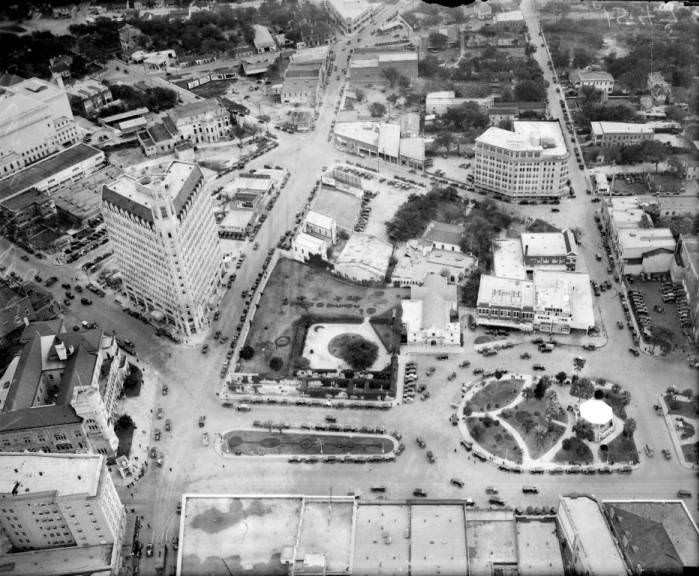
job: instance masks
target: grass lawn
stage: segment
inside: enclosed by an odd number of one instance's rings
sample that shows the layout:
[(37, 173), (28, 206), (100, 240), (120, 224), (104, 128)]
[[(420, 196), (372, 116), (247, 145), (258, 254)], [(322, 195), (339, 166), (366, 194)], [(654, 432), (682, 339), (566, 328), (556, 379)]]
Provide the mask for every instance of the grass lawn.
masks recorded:
[(474, 394), (468, 404), (473, 411), (480, 412), (499, 408), (511, 402), (517, 397), (523, 386), (523, 380), (511, 377), (492, 381)]
[(518, 431), (527, 446), (530, 456), (535, 459), (550, 450), (564, 433), (565, 427), (556, 423), (543, 435), (537, 434), (537, 426), (545, 427), (545, 401), (530, 398), (521, 402), (506, 414), (500, 414), (504, 419)]
[(681, 416), (688, 418), (699, 418), (699, 398), (696, 398), (690, 401), (684, 397), (675, 395), (673, 400), (673, 395), (668, 394), (663, 397), (668, 407), (669, 414)]
[(574, 436), (570, 438), (569, 437), (570, 445), (567, 450), (562, 448), (555, 454), (554, 459), (555, 462), (565, 464), (589, 464), (593, 462), (593, 453), (587, 444), (583, 441)]
[(241, 371), (270, 374), (269, 361), (275, 355), (284, 361), (284, 368), (274, 376), (287, 374), (290, 369), (291, 342), (294, 334), (293, 323), (304, 314), (351, 317), (359, 319), (384, 313), (399, 304), (401, 299), (410, 295), (407, 289), (389, 287), (380, 289), (363, 287), (338, 279), (325, 271), (286, 259), (281, 259), (277, 264), (267, 284), (255, 315), (246, 343), (256, 350), (252, 359), (240, 361)]
[(622, 433), (607, 444), (609, 450), (605, 451), (599, 450), (599, 455), (602, 460), (611, 464), (623, 462), (638, 462), (638, 451), (633, 437), (628, 437)]
[(684, 444), (681, 445), (682, 451), (685, 461), (691, 464), (699, 464), (699, 442)]
[(466, 424), (474, 440), (486, 451), (496, 456), (510, 460), (518, 463), (522, 463), (522, 453), (520, 448), (514, 437), (500, 425), (496, 425), (497, 419), (487, 427), (483, 422), (484, 418), (470, 417), (466, 419)]
[(395, 445), (391, 439), (377, 436), (361, 435), (329, 434), (318, 434), (302, 432), (292, 432), (286, 431), (282, 433), (259, 430), (234, 430), (224, 434), (225, 449), (230, 453), (240, 451), (244, 455), (260, 455), (273, 454), (296, 455), (307, 455), (334, 454), (338, 455), (353, 454), (387, 454), (393, 451)]

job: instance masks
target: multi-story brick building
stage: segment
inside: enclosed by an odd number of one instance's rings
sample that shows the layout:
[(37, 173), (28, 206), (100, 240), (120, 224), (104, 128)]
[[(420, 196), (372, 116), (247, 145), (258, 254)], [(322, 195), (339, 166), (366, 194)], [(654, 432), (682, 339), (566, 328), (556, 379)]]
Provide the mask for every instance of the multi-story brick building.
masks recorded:
[(110, 104), (113, 100), (110, 88), (102, 83), (92, 80), (84, 80), (68, 86), (67, 90), (71, 107), (75, 113), (86, 117), (91, 117), (96, 116), (99, 111)]
[(174, 160), (163, 174), (152, 175), (146, 185), (126, 175), (103, 187), (102, 196), (103, 215), (118, 267), (123, 277), (123, 290), (132, 303), (158, 315), (162, 315), (162, 320), (183, 334), (190, 335), (206, 328), (223, 270), (223, 263), (211, 196), (205, 188), (204, 176), (197, 164)]
[(637, 144), (641, 142), (653, 139), (654, 132), (653, 128), (644, 124), (635, 123), (613, 122), (591, 122), (591, 135), (593, 144), (605, 147), (618, 146), (627, 146)]
[(498, 197), (520, 200), (556, 199), (567, 193), (568, 165), (569, 154), (558, 122), (532, 121), (515, 121), (513, 131), (493, 127), (489, 128), (476, 139), (474, 171), (474, 182), (475, 186)]
[(216, 99), (208, 99), (185, 104), (170, 111), (169, 117), (179, 132), (181, 140), (190, 140), (193, 144), (215, 142), (229, 137), (231, 129), (230, 115), (226, 108)]
[(114, 456), (118, 445), (118, 440), (113, 429), (113, 416), (128, 365), (125, 357), (118, 347), (115, 336), (106, 334), (100, 328), (67, 332), (61, 320), (29, 323), (20, 338), (21, 348), (0, 379), (0, 451), (93, 452)]

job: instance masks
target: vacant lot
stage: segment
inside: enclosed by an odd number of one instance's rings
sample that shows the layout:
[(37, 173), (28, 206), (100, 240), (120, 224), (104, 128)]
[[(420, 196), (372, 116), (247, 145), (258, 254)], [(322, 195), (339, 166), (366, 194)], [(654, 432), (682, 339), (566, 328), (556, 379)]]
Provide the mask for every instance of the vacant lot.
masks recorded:
[(497, 409), (508, 404), (514, 400), (521, 391), (524, 380), (512, 377), (492, 381), (483, 388), (475, 393), (468, 403), (472, 410), (478, 412)]
[(522, 463), (522, 455), (521, 450), (515, 439), (509, 432), (499, 425), (499, 421), (490, 419), (485, 417), (482, 418), (470, 417), (465, 420), (472, 438), (485, 449), (484, 450), (496, 456), (513, 461), (517, 463)]
[(224, 448), (230, 453), (246, 455), (322, 455), (335, 454), (339, 455), (354, 454), (380, 454), (393, 452), (394, 444), (390, 438), (366, 435), (324, 434), (285, 431), (281, 433), (262, 430), (233, 430), (224, 434)]
[(306, 314), (321, 317), (339, 316), (360, 319), (388, 312), (400, 302), (401, 298), (409, 295), (408, 289), (392, 288), (379, 289), (362, 287), (336, 278), (327, 272), (290, 260), (282, 259), (277, 264), (267, 285), (254, 318), (246, 343), (254, 348), (255, 354), (251, 360), (241, 360), (241, 372), (269, 373), (269, 360), (274, 356), (281, 357), (286, 371), (290, 368), (289, 361), (293, 336), (293, 322)]

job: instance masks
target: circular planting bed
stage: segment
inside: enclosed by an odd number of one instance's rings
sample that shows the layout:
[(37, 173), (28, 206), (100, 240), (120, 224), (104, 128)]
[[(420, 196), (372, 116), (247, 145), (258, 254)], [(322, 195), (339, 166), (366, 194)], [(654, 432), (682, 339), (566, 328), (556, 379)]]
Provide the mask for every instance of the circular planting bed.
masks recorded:
[(287, 336), (279, 336), (274, 342), (277, 347), (280, 348), (288, 346), (290, 342), (290, 338)]

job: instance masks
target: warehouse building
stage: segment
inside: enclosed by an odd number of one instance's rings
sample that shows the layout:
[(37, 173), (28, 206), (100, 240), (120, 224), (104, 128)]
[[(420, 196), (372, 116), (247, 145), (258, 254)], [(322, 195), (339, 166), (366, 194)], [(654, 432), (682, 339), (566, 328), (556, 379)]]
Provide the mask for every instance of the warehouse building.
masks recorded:
[(388, 83), (387, 70), (392, 68), (400, 75), (413, 82), (418, 79), (418, 55), (416, 51), (396, 50), (373, 48), (359, 48), (353, 53), (349, 67), (350, 86), (355, 87), (370, 85), (384, 85)]
[(362, 156), (377, 156), (382, 160), (392, 163), (420, 169), (424, 168), (425, 154), (425, 142), (423, 138), (415, 137), (402, 138), (399, 124), (373, 122), (347, 122), (336, 124), (334, 131), (335, 139), (335, 144), (338, 149)]

